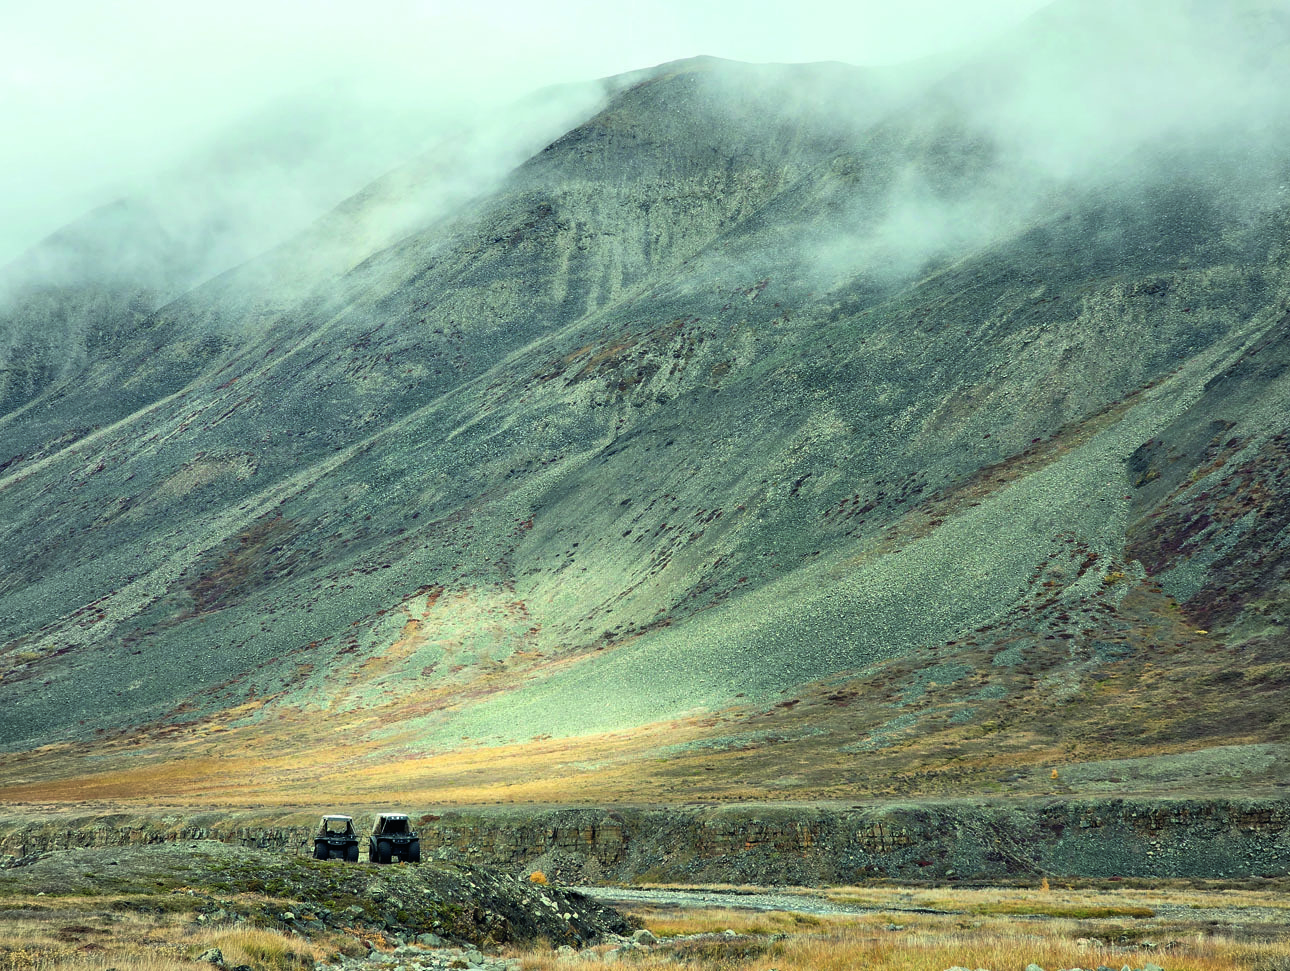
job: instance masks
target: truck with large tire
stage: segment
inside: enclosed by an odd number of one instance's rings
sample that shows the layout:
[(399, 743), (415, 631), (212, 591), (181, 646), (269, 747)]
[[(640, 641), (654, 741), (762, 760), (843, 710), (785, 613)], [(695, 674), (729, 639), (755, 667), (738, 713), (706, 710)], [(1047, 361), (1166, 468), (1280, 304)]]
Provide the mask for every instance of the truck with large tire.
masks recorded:
[(393, 862), (396, 857), (404, 863), (419, 863), (421, 858), (419, 836), (412, 828), (409, 818), (406, 814), (390, 813), (381, 813), (377, 818), (369, 839), (369, 860), (374, 863), (385, 864)]
[(350, 862), (357, 862), (359, 857), (359, 839), (355, 830), (352, 817), (343, 815), (323, 815), (313, 842), (313, 857), (320, 860), (341, 859)]

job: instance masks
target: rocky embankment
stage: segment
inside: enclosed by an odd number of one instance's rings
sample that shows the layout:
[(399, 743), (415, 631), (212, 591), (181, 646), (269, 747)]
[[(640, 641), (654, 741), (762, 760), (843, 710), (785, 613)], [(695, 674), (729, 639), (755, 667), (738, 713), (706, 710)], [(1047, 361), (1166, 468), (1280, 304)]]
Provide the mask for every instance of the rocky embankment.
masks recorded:
[(1193, 801), (1141, 802), (1109, 801), (1001, 806), (976, 803), (891, 805), (840, 809), (759, 806), (637, 811), (599, 810), (560, 811), (533, 818), (487, 813), (450, 813), (434, 821), (422, 842), (440, 856), (518, 868), (534, 865), (563, 880), (695, 882), (778, 884), (850, 883), (875, 878), (996, 880), (1025, 875), (1232, 877), (1285, 874), (1290, 867), (1290, 804), (1277, 802)]
[[(767, 884), (837, 884), (875, 879), (998, 880), (1040, 876), (1241, 878), (1290, 874), (1290, 802), (1283, 798), (1198, 800), (1107, 799), (996, 804), (970, 801), (842, 807), (753, 805), (650, 808), (628, 807), (541, 809), (523, 807), (414, 813), (426, 859), (483, 865), (517, 877), (538, 870), (565, 883), (720, 882)], [(0, 820), (0, 867), (52, 850), (206, 840), (290, 853), (303, 852), (315, 818), (301, 814), (274, 818), (205, 813), (162, 817), (98, 816)]]
[[(451, 944), (481, 947), (545, 941), (579, 947), (631, 929), (619, 913), (578, 893), (515, 879), (494, 870), (443, 863), (426, 863), (419, 866), (355, 866), (207, 841), (182, 841), (150, 846), (129, 846), (43, 852), (0, 873), (0, 892), (7, 896), (50, 894), (145, 896), (153, 901), (141, 906), (191, 912), (196, 923), (244, 922), (302, 933), (339, 931), (380, 945), (429, 949)], [(162, 895), (170, 902), (155, 902)]]

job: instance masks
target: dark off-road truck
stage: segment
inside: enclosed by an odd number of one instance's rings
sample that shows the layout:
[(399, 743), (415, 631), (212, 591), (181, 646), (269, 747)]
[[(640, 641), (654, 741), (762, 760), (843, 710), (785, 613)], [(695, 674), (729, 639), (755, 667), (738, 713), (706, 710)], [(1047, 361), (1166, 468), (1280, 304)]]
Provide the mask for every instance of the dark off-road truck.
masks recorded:
[(374, 863), (385, 864), (391, 863), (396, 855), (402, 862), (413, 863), (420, 863), (421, 854), (418, 834), (412, 830), (408, 816), (404, 814), (385, 813), (378, 816), (369, 840), (369, 860)]
[(315, 859), (325, 860), (335, 858), (357, 863), (359, 857), (359, 839), (354, 828), (352, 817), (341, 815), (324, 815), (313, 843), (313, 855)]

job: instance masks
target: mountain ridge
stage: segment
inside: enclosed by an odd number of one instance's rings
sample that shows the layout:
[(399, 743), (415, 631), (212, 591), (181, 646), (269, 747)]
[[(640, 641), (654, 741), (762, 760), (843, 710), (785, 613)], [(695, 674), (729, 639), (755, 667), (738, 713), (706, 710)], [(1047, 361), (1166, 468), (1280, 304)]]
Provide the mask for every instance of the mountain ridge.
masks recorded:
[[(351, 725), (346, 751), (370, 781), (395, 754), (419, 772), (460, 772), (472, 757), (496, 760), (498, 779), (526, 777), (525, 759), (563, 750), (571, 785), (610, 786), (633, 764), (666, 793), (674, 776), (715, 771), (724, 786), (836, 796), (854, 786), (896, 786), (912, 772), (989, 789), (1009, 767), (1281, 740), (1285, 721), (1269, 707), (1284, 678), (1282, 502), (1285, 383), (1278, 361), (1290, 315), (1284, 202), (1264, 163), (1287, 166), (1277, 137), (1260, 138), (1251, 169), (1239, 150), (1180, 153), (1161, 142), (1121, 155), (1099, 182), (1031, 181), (973, 119), (914, 94), (884, 95), (868, 73), (836, 67), (758, 67), (699, 60), (664, 66), (617, 87), (607, 105), (520, 165), (504, 184), (256, 319), (254, 287), (223, 304), (245, 270), (160, 308), (68, 384), (0, 417), (0, 431), (24, 450), (0, 457), (9, 581), (0, 594), (4, 763), (18, 773), (25, 749), (57, 741), (58, 777), (130, 749), (193, 766), (278, 745), (306, 762), (330, 743), (325, 721)], [(1109, 714), (1160, 696), (1153, 663), (1185, 676), (1192, 710), (1150, 711), (1161, 737), (1122, 725), (1088, 736), (1093, 698)], [(843, 88), (838, 104), (867, 91), (875, 100), (840, 121), (787, 95)], [(1244, 718), (1233, 720), (1225, 651), (1241, 651)], [(120, 419), (95, 430), (83, 424), (100, 400)], [(782, 770), (786, 751), (813, 764), (800, 778)], [(284, 763), (288, 790), (311, 777)], [(238, 327), (209, 325), (230, 306)]]

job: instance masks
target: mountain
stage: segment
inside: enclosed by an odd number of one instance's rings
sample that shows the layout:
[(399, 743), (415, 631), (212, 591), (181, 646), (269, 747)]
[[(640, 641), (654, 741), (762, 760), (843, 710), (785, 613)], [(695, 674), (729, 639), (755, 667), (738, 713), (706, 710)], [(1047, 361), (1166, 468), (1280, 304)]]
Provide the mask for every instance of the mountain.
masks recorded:
[[(11, 798), (299, 799), (315, 791), (452, 800), (847, 798), (873, 794), (1079, 791), (1081, 779), (1131, 779), (1134, 789), (1281, 785), (1284, 771), (1290, 406), (1290, 131), (1285, 120), (1290, 24), (1276, 6), (1235, 4), (1221, 24), (1198, 22), (1199, 6), (1060, 3), (947, 74), (912, 81), (841, 65), (749, 65), (698, 57), (607, 82), (603, 103), (492, 185), (445, 194), (433, 153), (346, 202), (292, 241), (151, 308), (136, 309), (12, 396), (0, 424), (0, 775)], [(447, 202), (393, 215), (404, 192)], [(70, 336), (53, 313), (40, 320), (54, 348)], [(31, 319), (5, 316), (9, 345)]]
[[(225, 273), (230, 278), (221, 300), (207, 299), (223, 318), (244, 318), (253, 308), (236, 297), (255, 287), (260, 300), (280, 310), (320, 277), (343, 272), (406, 232), (406, 227), (426, 223), (482, 190), (605, 97), (604, 82), (547, 89), (470, 123), (445, 109), (410, 118), (352, 91), (326, 86), (274, 103), (223, 132), (213, 143), (192, 150), (169, 170), (146, 182), (139, 193), (104, 205), (41, 241), (0, 273), (0, 406), (6, 413), (34, 399), (54, 381), (64, 381), (158, 308)], [(416, 145), (434, 146), (411, 162), (390, 168)]]

